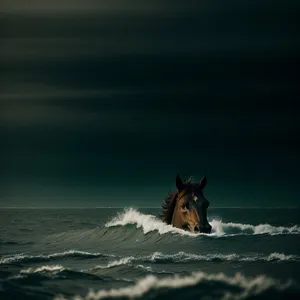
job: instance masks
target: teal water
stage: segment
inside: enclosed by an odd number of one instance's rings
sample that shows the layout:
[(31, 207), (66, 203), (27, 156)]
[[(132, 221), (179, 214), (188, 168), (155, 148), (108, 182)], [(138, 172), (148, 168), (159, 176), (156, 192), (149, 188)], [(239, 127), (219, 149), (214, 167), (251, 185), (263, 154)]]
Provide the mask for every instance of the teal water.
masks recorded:
[(159, 208), (130, 209), (116, 208), (79, 209), (0, 209), (0, 299), (73, 299), (80, 296), (84, 299), (123, 298), (132, 297), (149, 299), (195, 297), (202, 299), (260, 299), (265, 297), (275, 299), (297, 299), (300, 295), (300, 220), (300, 209), (277, 209), (210, 208), (208, 214), (213, 230), (211, 235), (199, 234), (192, 234), (173, 228), (163, 223), (156, 217), (161, 212)]

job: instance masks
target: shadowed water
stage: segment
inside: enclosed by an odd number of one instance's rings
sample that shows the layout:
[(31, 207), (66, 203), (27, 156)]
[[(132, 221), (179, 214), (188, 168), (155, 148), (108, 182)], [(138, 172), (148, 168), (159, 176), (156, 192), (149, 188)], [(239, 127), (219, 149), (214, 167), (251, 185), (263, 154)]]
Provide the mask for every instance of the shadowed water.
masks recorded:
[(106, 209), (4, 209), (0, 211), (1, 216), (0, 243), (1, 254), (0, 259), (0, 299), (72, 299), (79, 296), (84, 299), (121, 298), (127, 297), (164, 299), (169, 297), (178, 299), (196, 296), (205, 299), (259, 299), (267, 297), (274, 299), (292, 299), (300, 296), (300, 251), (299, 238), (300, 234), (299, 209), (237, 209), (230, 208), (209, 209), (209, 221), (212, 226), (212, 234), (193, 234), (162, 223), (157, 217), (160, 209)]

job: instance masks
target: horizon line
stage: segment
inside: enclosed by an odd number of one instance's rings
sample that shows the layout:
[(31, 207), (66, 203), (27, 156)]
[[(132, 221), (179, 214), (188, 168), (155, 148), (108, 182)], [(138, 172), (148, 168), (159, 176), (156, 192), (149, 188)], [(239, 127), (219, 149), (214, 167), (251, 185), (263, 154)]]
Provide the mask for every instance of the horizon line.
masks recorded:
[[(0, 209), (96, 209), (114, 209), (123, 208), (121, 209), (132, 208), (161, 208), (161, 206), (133, 206), (135, 207), (129, 206), (77, 206), (68, 206), (70, 207), (62, 206), (49, 206), (45, 207), (39, 206), (27, 206), (29, 207), (21, 206), (15, 206), (1, 207), (0, 205)], [(237, 209), (299, 209), (300, 207), (300, 206), (273, 206), (275, 207), (269, 206), (216, 206), (214, 207), (209, 208), (212, 209), (216, 209), (214, 208), (221, 209), (228, 209), (232, 208)]]

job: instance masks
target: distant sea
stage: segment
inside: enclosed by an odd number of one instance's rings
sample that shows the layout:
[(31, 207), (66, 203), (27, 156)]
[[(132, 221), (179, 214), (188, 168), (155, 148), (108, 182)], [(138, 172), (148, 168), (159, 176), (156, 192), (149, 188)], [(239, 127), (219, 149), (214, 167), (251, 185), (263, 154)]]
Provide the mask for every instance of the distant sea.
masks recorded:
[(143, 299), (300, 299), (300, 209), (242, 208), (209, 208), (208, 215), (213, 230), (211, 235), (189, 233), (165, 224), (158, 217), (160, 208), (91, 208), (77, 208), (75, 209), (0, 209), (0, 299), (103, 299), (118, 298), (123, 299), (128, 297)]

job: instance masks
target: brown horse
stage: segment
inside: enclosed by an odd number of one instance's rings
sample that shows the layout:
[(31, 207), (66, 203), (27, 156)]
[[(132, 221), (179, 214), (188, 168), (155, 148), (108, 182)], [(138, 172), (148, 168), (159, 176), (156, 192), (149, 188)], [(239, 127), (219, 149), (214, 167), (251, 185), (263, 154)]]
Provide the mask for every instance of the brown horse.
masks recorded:
[(189, 179), (183, 182), (177, 174), (176, 181), (177, 192), (170, 192), (165, 199), (163, 205), (163, 211), (161, 216), (164, 222), (171, 224), (175, 227), (190, 231), (195, 232), (211, 233), (211, 226), (208, 222), (207, 217), (207, 209), (209, 205), (209, 201), (203, 196), (203, 190), (207, 182), (206, 176), (201, 179), (200, 183), (194, 183)]

